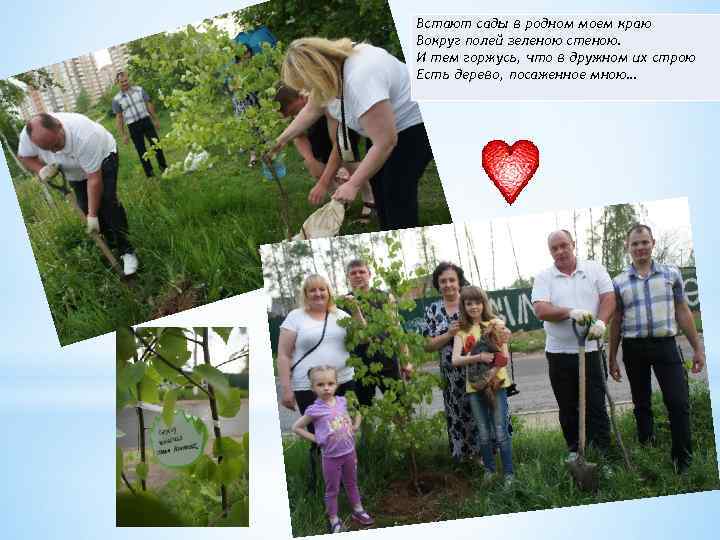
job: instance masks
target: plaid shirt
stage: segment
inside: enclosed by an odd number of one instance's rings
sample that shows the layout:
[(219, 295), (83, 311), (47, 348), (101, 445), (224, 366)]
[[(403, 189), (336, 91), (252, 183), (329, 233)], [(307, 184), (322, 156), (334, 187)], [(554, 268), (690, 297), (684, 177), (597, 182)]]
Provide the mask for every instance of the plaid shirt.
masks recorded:
[(148, 95), (142, 87), (138, 86), (131, 86), (127, 92), (119, 91), (112, 100), (112, 109), (115, 114), (122, 112), (125, 124), (129, 125), (150, 115), (145, 102), (151, 101)]
[(617, 302), (617, 310), (622, 312), (623, 316), (621, 331), (622, 336), (626, 338), (667, 337), (677, 335), (677, 325), (675, 315), (675, 302), (686, 302), (682, 277), (678, 268), (653, 261), (650, 273), (646, 278), (640, 277), (633, 264), (613, 279)]

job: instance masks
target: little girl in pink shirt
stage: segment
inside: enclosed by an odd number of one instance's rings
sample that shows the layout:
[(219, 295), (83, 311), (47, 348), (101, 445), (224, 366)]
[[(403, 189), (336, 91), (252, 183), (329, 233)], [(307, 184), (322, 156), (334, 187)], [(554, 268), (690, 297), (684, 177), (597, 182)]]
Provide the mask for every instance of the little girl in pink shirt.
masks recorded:
[[(336, 369), (330, 366), (318, 366), (309, 370), (308, 377), (317, 399), (294, 424), (292, 429), (298, 435), (320, 446), (322, 454), (322, 467), (325, 484), (325, 502), (329, 523), (329, 533), (342, 532), (342, 524), (338, 516), (337, 500), (341, 478), (352, 507), (352, 519), (363, 525), (370, 525), (374, 523), (373, 519), (363, 508), (357, 484), (357, 460), (354, 441), (354, 432), (359, 429), (361, 417), (358, 413), (353, 423), (348, 413), (346, 399), (341, 396), (335, 396), (337, 385)], [(314, 429), (314, 434), (306, 429), (312, 422)]]

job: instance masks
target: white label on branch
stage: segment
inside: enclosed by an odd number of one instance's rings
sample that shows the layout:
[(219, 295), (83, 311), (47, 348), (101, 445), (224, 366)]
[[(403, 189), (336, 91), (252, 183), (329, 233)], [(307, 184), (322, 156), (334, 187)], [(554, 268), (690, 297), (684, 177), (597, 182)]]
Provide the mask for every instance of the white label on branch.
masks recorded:
[(159, 415), (154, 421), (150, 433), (151, 446), (160, 464), (166, 467), (174, 468), (187, 466), (192, 464), (202, 455), (208, 437), (206, 425), (199, 418), (188, 415), (183, 411), (175, 411), (172, 425), (168, 427)]

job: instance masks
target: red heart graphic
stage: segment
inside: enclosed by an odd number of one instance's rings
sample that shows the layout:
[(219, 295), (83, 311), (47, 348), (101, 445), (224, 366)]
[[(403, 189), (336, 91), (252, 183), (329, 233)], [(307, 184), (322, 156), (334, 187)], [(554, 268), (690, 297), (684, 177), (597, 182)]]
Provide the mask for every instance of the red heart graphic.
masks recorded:
[(539, 150), (530, 140), (519, 140), (511, 146), (500, 140), (493, 140), (486, 144), (482, 151), (482, 165), (487, 174), (509, 204), (513, 204), (517, 197), (533, 176), (539, 165)]

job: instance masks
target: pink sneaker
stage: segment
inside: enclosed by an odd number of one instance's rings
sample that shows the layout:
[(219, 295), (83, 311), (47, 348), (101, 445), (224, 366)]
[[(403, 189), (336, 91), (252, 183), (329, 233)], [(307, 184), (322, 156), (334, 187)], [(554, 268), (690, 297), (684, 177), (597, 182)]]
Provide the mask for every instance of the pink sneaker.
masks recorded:
[(364, 526), (368, 526), (374, 524), (374, 519), (364, 510), (359, 511), (352, 511), (351, 516), (353, 520), (360, 524)]

